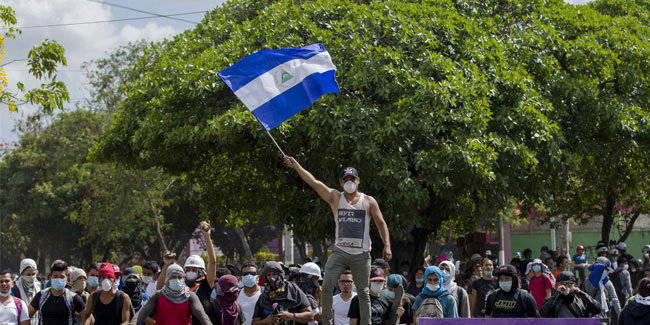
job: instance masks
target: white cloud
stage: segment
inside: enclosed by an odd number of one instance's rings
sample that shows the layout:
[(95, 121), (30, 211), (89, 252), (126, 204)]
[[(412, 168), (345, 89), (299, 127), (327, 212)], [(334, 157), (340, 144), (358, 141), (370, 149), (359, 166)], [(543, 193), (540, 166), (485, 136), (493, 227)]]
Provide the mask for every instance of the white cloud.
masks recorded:
[[(68, 66), (60, 68), (58, 79), (66, 83), (72, 102), (66, 106), (74, 109), (76, 101), (80, 101), (88, 95), (85, 86), (85, 78), (80, 68), (84, 62), (103, 57), (119, 46), (142, 39), (158, 41), (176, 34), (188, 28), (192, 28), (193, 24), (166, 19), (154, 19), (117, 23), (105, 23), (30, 29), (23, 29), (23, 33), (12, 39), (5, 40), (5, 48), (8, 54), (3, 59), (3, 63), (16, 59), (25, 59), (30, 48), (45, 39), (55, 40), (64, 47)], [(143, 14), (84, 0), (6, 0), (2, 3), (13, 8), (18, 21), (17, 26), (30, 26), (96, 21), (147, 16)], [(159, 1), (130, 1), (112, 0), (116, 3), (162, 14), (167, 14), (210, 9), (223, 1), (198, 0), (185, 2), (171, 0)], [(12, 132), (15, 119), (24, 119), (24, 115), (34, 112), (36, 108), (23, 105), (19, 107), (20, 113), (9, 112), (7, 106), (0, 106), (0, 142), (15, 141), (18, 136)], [(18, 81), (23, 82), (28, 88), (38, 86), (41, 82), (28, 75), (26, 63), (23, 61), (4, 66), (11, 86)], [(201, 15), (184, 17), (200, 22)]]

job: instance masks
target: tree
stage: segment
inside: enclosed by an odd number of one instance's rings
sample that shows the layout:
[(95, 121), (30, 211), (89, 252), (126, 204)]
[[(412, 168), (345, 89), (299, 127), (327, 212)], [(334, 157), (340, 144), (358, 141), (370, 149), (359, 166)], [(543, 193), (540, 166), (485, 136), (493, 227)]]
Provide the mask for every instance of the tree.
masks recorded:
[(337, 174), (341, 167), (354, 164), (361, 172), (361, 190), (378, 198), (394, 239), (395, 263), (408, 259), (414, 267), (420, 264), (426, 239), (444, 224), (462, 234), (480, 226), (492, 227), (498, 214), (512, 208), (513, 198), (530, 202), (541, 202), (547, 193), (535, 187), (549, 176), (540, 172), (540, 161), (559, 161), (561, 157), (557, 125), (547, 117), (554, 109), (516, 58), (510, 57), (502, 36), (494, 33), (498, 26), (488, 20), (477, 21), (457, 8), (464, 2), (414, 1), (314, 1), (244, 1), (227, 3), (208, 14), (196, 28), (161, 43), (152, 45), (132, 68), (140, 74), (124, 86), (125, 96), (111, 128), (92, 151), (95, 158), (137, 165), (142, 168), (160, 167), (169, 173), (185, 175), (204, 190), (202, 205), (210, 214), (229, 224), (246, 224), (264, 216), (271, 224), (289, 224), (298, 238), (310, 241), (332, 239), (334, 225), (330, 209), (295, 174), (285, 170), (275, 148), (257, 122), (215, 74), (248, 54), (264, 48), (279, 48), (323, 42), (338, 68), (337, 75), (342, 94), (326, 96), (273, 131), (286, 153), (295, 155), (304, 167), (333, 187), (337, 182)]
[(36, 88), (27, 89), (21, 81), (16, 82), (17, 92), (12, 92), (7, 89), (9, 81), (3, 67), (16, 61), (23, 61), (21, 58), (2, 64), (2, 56), (6, 55), (4, 44), (5, 38), (15, 38), (16, 34), (20, 34), (20, 29), (15, 28), (16, 22), (15, 13), (11, 7), (0, 5), (0, 22), (4, 31), (0, 35), (0, 104), (8, 105), (9, 111), (18, 111), (17, 106), (28, 103), (39, 106), (45, 113), (50, 113), (56, 109), (63, 109), (64, 102), (69, 102), (69, 95), (64, 83), (56, 80), (58, 65), (66, 66), (67, 62), (64, 55), (64, 48), (55, 41), (46, 39), (39, 45), (35, 46), (28, 52), (27, 63), (30, 74), (37, 79), (47, 81)]
[(601, 240), (608, 243), (611, 229), (616, 225), (624, 224), (622, 240), (630, 233), (638, 216), (650, 212), (647, 190), (650, 153), (650, 129), (647, 122), (649, 117), (650, 85), (644, 76), (650, 73), (650, 50), (647, 1), (596, 1), (587, 6), (559, 6), (537, 7), (535, 15), (528, 15), (524, 18), (511, 15), (513, 26), (519, 26), (509, 36), (513, 56), (518, 57), (538, 86), (540, 92), (555, 108), (549, 116), (559, 125), (565, 164), (563, 169), (549, 169), (553, 174), (546, 187), (553, 199), (547, 201), (548, 216), (560, 216), (564, 219), (572, 218), (580, 223), (585, 223), (595, 217), (602, 217)]

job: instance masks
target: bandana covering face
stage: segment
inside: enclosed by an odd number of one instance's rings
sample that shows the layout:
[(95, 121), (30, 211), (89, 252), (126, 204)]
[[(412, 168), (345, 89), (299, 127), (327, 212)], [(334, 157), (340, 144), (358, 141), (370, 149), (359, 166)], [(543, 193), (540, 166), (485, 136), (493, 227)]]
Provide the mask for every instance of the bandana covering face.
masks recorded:
[(221, 310), (221, 324), (226, 325), (234, 325), (239, 313), (236, 302), (239, 292), (237, 285), (238, 281), (233, 275), (224, 275), (219, 278), (218, 283), (219, 290), (217, 294), (216, 301), (219, 305)]
[(183, 286), (180, 291), (175, 291), (170, 289), (170, 280), (171, 276), (177, 274), (181, 275), (185, 278), (185, 274), (183, 268), (177, 264), (171, 264), (167, 269), (165, 281), (165, 285), (162, 290), (162, 294), (171, 302), (175, 304), (181, 304), (189, 300), (190, 294), (190, 290), (187, 286)]

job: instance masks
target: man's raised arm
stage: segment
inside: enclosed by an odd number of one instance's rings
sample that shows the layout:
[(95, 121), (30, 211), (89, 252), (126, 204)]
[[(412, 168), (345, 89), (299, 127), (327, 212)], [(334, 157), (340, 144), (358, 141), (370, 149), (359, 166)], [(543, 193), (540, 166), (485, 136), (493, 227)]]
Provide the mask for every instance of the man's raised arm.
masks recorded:
[(289, 156), (285, 156), (284, 159), (285, 163), (289, 168), (293, 168), (298, 173), (302, 180), (306, 182), (309, 186), (315, 190), (322, 199), (329, 203), (333, 203), (334, 194), (334, 190), (330, 188), (320, 181), (316, 179), (313, 175), (303, 168), (294, 158)]

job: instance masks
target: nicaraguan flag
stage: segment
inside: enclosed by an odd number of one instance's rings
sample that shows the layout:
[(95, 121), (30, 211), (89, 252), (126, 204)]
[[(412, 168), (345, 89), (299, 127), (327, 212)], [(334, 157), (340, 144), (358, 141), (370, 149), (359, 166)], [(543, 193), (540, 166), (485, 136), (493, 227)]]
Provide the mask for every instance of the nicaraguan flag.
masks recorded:
[(318, 43), (299, 48), (289, 48), (274, 50), (262, 50), (246, 57), (236, 63), (232, 66), (218, 73), (219, 76), (254, 115), (266, 130), (270, 130), (305, 108), (311, 105), (321, 96), (326, 93), (339, 93), (340, 89), (335, 79), (336, 68), (332, 62), (331, 57), (322, 44)]

